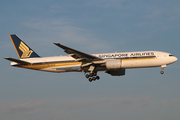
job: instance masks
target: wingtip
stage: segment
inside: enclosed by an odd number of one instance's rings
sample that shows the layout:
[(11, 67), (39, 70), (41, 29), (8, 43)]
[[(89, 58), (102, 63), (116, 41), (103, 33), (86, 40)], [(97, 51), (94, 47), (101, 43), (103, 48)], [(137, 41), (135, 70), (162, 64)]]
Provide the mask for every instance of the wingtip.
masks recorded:
[(53, 43), (58, 46), (62, 44), (59, 43)]

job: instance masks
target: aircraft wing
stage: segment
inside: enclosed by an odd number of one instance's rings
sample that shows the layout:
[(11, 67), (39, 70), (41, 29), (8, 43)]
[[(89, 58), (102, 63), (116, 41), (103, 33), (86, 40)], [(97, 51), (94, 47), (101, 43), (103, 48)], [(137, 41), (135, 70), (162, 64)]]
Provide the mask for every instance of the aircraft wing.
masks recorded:
[(76, 59), (76, 61), (90, 62), (95, 61), (100, 61), (104, 60), (100, 58), (86, 53), (84, 53), (80, 51), (70, 48), (59, 43), (53, 43), (63, 49), (64, 51), (65, 52), (75, 59)]
[(7, 57), (3, 59), (7, 59), (7, 60), (15, 62), (21, 64), (32, 64), (30, 63), (22, 60), (11, 58)]

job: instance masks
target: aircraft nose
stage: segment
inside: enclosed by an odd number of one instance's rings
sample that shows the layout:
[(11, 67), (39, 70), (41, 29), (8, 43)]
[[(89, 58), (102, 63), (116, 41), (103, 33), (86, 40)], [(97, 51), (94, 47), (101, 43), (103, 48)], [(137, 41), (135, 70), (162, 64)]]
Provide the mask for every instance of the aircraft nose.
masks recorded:
[(171, 56), (169, 60), (170, 63), (173, 63), (177, 61), (179, 59), (177, 57), (173, 56)]
[(178, 59), (177, 56), (176, 58), (175, 56), (175, 63)]
[(178, 60), (177, 57), (173, 56), (171, 60), (172, 63), (176, 62)]

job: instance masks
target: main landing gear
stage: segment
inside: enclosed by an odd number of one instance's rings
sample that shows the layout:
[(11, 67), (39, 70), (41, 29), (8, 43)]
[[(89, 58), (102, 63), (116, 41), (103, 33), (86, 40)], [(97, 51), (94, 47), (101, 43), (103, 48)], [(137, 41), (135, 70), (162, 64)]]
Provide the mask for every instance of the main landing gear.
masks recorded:
[(100, 78), (101, 77), (97, 76), (97, 72), (92, 72), (94, 73), (86, 74), (85, 77), (89, 79), (89, 82), (96, 81), (94, 80), (99, 80)]
[(159, 73), (164, 74), (164, 69), (166, 66), (167, 65), (162, 65), (161, 68), (161, 72)]

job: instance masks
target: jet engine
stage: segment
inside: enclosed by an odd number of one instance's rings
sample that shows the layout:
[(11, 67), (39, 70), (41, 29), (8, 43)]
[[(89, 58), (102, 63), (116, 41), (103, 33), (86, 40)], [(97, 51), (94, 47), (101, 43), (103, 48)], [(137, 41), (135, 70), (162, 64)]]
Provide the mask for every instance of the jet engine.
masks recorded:
[(118, 70), (111, 71), (107, 71), (105, 72), (112, 75), (110, 76), (121, 76), (125, 75), (125, 69), (120, 69)]
[(105, 64), (107, 69), (109, 70), (114, 69), (120, 69), (122, 64), (122, 61), (120, 60), (116, 60), (112, 59), (114, 60), (107, 60)]

